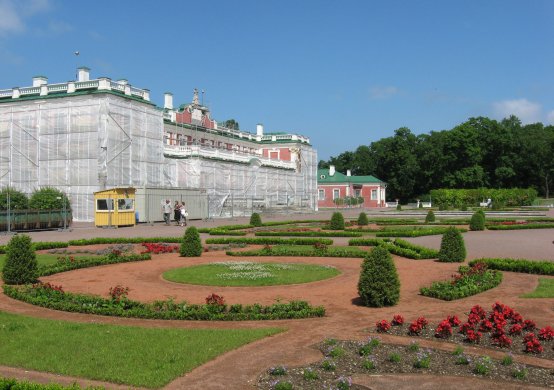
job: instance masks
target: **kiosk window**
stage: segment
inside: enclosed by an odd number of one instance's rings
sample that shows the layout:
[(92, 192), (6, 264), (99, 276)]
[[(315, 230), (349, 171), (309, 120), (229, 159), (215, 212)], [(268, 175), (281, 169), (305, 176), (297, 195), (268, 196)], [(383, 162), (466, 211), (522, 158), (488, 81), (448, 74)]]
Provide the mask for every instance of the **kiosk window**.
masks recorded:
[(118, 210), (121, 211), (133, 211), (134, 209), (134, 199), (130, 199), (126, 198), (127, 199), (118, 199), (117, 203), (118, 205)]
[(96, 204), (96, 211), (113, 211), (114, 209), (114, 200), (112, 199), (97, 199)]

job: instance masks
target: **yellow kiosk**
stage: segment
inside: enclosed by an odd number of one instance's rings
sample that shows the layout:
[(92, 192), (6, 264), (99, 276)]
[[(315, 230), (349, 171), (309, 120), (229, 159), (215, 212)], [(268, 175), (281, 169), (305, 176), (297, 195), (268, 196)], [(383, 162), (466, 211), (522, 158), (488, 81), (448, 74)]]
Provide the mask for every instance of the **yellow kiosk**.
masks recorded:
[(134, 226), (136, 221), (135, 216), (135, 188), (127, 187), (117, 187), (110, 189), (99, 191), (94, 193), (95, 203), (95, 226), (100, 227)]

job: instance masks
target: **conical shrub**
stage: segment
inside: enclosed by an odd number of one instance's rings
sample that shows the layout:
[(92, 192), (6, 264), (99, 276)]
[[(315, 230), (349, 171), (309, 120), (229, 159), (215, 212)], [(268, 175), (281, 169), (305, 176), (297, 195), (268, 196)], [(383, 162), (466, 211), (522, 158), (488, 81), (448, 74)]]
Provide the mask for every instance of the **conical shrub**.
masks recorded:
[(438, 261), (443, 262), (464, 262), (466, 255), (466, 250), (464, 241), (462, 236), (459, 230), (454, 227), (450, 227), (443, 235), (441, 242), (441, 246), (439, 252)]
[(36, 282), (38, 277), (38, 269), (35, 251), (32, 246), (31, 238), (27, 235), (14, 235), (6, 246), (6, 261), (3, 270), (3, 279), (6, 284), (24, 284)]
[(433, 211), (431, 210), (429, 210), (426, 216), (425, 221), (426, 223), (430, 223), (435, 222), (435, 215)]
[(477, 212), (472, 215), (469, 226), (471, 231), (481, 231), (485, 229), (485, 220), (484, 213), (480, 212)]
[(250, 225), (257, 227), (262, 226), (262, 223), (260, 215), (257, 213), (252, 213), (251, 217), (250, 218)]
[(334, 212), (331, 218), (330, 225), (330, 229), (333, 230), (344, 230), (344, 218), (341, 212)]
[(200, 237), (197, 228), (191, 225), (185, 232), (180, 248), (180, 255), (184, 257), (196, 257), (201, 256), (203, 250)]
[(361, 226), (365, 226), (369, 224), (369, 221), (366, 213), (365, 212), (361, 212), (359, 215), (357, 222), (358, 225)]
[(358, 293), (364, 306), (374, 307), (393, 306), (398, 303), (400, 296), (400, 282), (397, 271), (391, 256), (387, 250), (381, 247), (375, 247), (369, 255), (365, 257), (363, 262), (358, 285)]

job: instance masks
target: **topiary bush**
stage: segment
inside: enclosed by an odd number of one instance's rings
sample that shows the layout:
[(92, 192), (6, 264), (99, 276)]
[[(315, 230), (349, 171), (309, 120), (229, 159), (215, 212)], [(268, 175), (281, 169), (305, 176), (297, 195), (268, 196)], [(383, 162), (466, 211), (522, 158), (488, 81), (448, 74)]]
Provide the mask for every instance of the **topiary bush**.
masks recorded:
[(471, 231), (483, 231), (485, 228), (485, 220), (484, 213), (482, 212), (477, 212), (472, 215), (469, 226)]
[(341, 212), (334, 212), (331, 219), (330, 224), (330, 229), (333, 230), (344, 230), (344, 218)]
[(365, 257), (363, 262), (358, 285), (358, 292), (363, 304), (370, 307), (375, 307), (392, 306), (398, 303), (400, 296), (400, 282), (396, 268), (391, 256), (387, 250), (381, 247), (376, 247), (369, 255)]
[(262, 223), (260, 215), (257, 213), (252, 213), (249, 224), (253, 226), (258, 227), (262, 226)]
[(68, 212), (71, 211), (70, 203), (67, 197), (64, 193), (57, 189), (52, 187), (43, 187), (43, 188), (36, 190), (31, 196), (29, 200), (29, 208), (32, 209), (49, 210), (56, 209), (60, 210), (64, 208), (64, 204)]
[(427, 214), (425, 219), (425, 223), (430, 223), (435, 222), (435, 215), (433, 211), (431, 210), (429, 210)]
[(402, 211), (402, 207), (400, 203), (398, 203), (396, 207), (396, 210), (400, 211), (401, 209)]
[(361, 212), (359, 215), (357, 222), (357, 224), (361, 226), (365, 226), (369, 224), (369, 221), (366, 213), (365, 212)]
[(25, 284), (37, 282), (38, 272), (38, 267), (36, 257), (36, 255), (32, 246), (31, 238), (27, 235), (14, 235), (6, 246), (6, 261), (4, 266), (2, 275), (3, 279), (6, 284)]
[(439, 252), (438, 261), (443, 262), (464, 262), (466, 255), (466, 250), (464, 241), (462, 236), (459, 230), (452, 226), (444, 233), (442, 237), (441, 246)]
[(180, 247), (180, 255), (183, 257), (197, 257), (202, 255), (203, 249), (198, 231), (196, 227), (192, 226), (186, 229), (183, 240)]
[(8, 193), (10, 198), (10, 210), (23, 210), (28, 208), (28, 200), (27, 196), (23, 193), (13, 188), (9, 187), (4, 187), (0, 192), (0, 210), (7, 210)]

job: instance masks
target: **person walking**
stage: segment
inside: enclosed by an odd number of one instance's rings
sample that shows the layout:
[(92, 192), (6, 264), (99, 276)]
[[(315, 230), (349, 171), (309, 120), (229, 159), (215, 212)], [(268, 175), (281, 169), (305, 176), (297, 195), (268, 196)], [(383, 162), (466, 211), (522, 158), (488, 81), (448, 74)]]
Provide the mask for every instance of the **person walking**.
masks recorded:
[(188, 212), (186, 209), (185, 204), (185, 202), (182, 202), (180, 206), (180, 226), (187, 226), (187, 222)]
[(176, 200), (175, 203), (173, 211), (174, 211), (174, 218), (176, 225), (179, 225), (181, 217), (181, 213), (180, 208), (179, 201)]
[(171, 204), (169, 199), (166, 199), (165, 203), (162, 204), (162, 207), (163, 217), (166, 225), (170, 225), (170, 219), (172, 208)]

